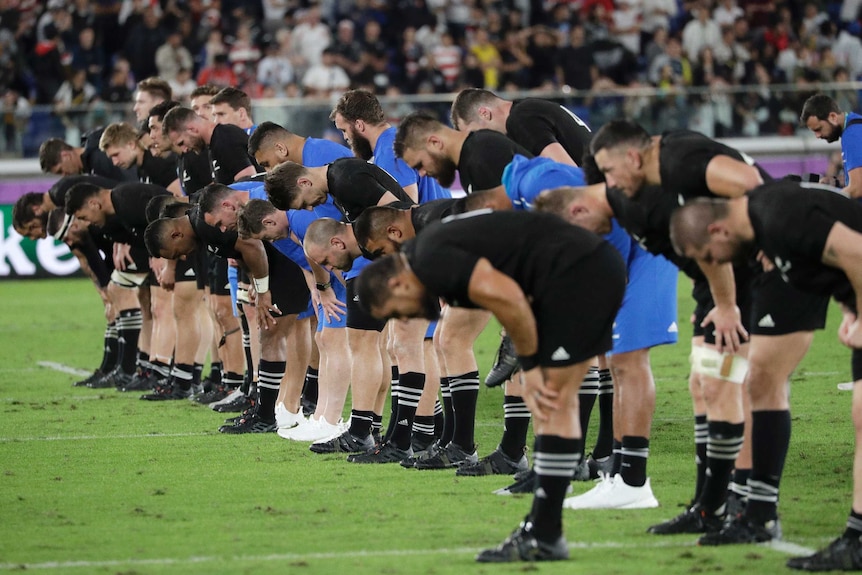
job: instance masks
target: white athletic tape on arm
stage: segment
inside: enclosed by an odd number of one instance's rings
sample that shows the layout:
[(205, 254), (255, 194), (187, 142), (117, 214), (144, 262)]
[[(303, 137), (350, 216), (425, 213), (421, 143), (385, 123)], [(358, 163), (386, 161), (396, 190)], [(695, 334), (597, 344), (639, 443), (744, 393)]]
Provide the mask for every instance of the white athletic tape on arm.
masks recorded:
[(743, 384), (748, 368), (748, 362), (746, 358), (726, 353), (720, 353), (714, 349), (701, 346), (693, 346), (690, 358), (693, 372), (705, 375), (739, 384)]
[(257, 294), (263, 294), (269, 291), (269, 276), (265, 276), (260, 278), (254, 278), (253, 281)]

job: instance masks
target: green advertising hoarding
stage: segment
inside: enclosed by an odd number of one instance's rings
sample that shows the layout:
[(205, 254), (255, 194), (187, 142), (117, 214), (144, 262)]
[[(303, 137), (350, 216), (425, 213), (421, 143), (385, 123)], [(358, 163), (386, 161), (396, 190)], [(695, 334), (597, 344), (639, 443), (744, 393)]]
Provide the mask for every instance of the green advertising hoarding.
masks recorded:
[(12, 227), (12, 205), (0, 205), (0, 279), (18, 279), (64, 277), (75, 275), (82, 275), (78, 261), (66, 245), (51, 238), (35, 241), (20, 236)]

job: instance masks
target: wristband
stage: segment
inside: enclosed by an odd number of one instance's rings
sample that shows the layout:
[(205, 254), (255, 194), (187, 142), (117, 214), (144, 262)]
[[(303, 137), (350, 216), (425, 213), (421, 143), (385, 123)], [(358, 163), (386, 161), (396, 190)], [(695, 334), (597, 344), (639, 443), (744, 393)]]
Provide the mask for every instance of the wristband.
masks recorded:
[(320, 291), (324, 291), (330, 288), (332, 284), (330, 280), (329, 282), (323, 283), (316, 283), (316, 289)]
[(262, 294), (269, 291), (269, 275), (259, 278), (254, 278), (253, 281), (256, 290), (258, 294)]
[(521, 367), (524, 372), (529, 371), (539, 365), (539, 360), (538, 353), (528, 356), (519, 356), (518, 359), (520, 363)]

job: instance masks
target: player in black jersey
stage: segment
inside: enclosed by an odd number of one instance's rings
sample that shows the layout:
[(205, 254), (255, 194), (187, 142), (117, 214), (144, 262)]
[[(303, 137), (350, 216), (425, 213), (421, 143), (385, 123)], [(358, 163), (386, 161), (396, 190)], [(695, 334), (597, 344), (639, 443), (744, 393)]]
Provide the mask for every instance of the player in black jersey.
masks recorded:
[[(783, 283), (776, 273), (757, 274), (746, 282), (739, 276), (734, 289), (734, 277), (749, 273), (746, 265), (731, 269), (730, 264), (697, 261), (709, 283), (695, 277), (696, 320), (694, 333), (710, 345), (713, 333), (702, 331), (711, 321), (715, 327), (715, 341), (718, 352), (737, 349), (746, 330), (740, 325), (740, 312), (732, 298), (736, 292), (738, 302), (750, 295), (751, 311), (741, 316), (752, 332), (749, 367), (746, 376), (752, 408), (752, 471), (746, 474), (747, 456), (737, 459), (732, 489), (740, 495), (758, 501), (756, 521), (738, 515), (718, 532), (708, 532), (699, 539), (699, 544), (714, 545), (763, 541), (780, 536), (777, 514), (778, 485), (789, 440), (790, 418), (786, 389), (789, 377), (810, 345), (814, 330), (824, 326), (827, 300), (796, 291)], [(675, 209), (696, 197), (736, 197), (770, 178), (750, 157), (699, 134), (686, 131), (668, 132), (652, 139), (638, 124), (616, 120), (600, 129), (590, 146), (609, 186), (619, 187), (625, 195), (642, 205), (660, 224), (656, 232), (666, 239), (670, 216)], [(708, 472), (695, 505), (677, 518), (651, 528), (654, 533), (713, 531), (725, 510), (725, 485), (743, 442), (742, 388), (723, 377), (703, 377), (705, 364), (695, 361), (693, 371), (700, 371), (705, 392), (708, 433), (706, 449)], [(703, 315), (710, 302), (709, 291), (715, 297), (715, 308)], [(787, 309), (805, 309), (805, 314), (787, 314)], [(692, 386), (697, 414), (697, 384)]]
[(348, 221), (354, 221), (366, 207), (381, 205), (397, 201), (412, 202), (394, 178), (380, 168), (360, 158), (341, 158), (327, 165), (318, 167), (306, 167), (291, 161), (280, 164), (266, 174), (265, 189), (270, 201), (279, 209), (309, 209), (326, 204), (328, 194)]
[[(139, 333), (147, 327), (142, 325), (141, 310), (145, 300), (135, 294), (136, 288), (148, 289), (145, 285), (149, 270), (149, 257), (143, 242), (143, 232), (146, 226), (146, 204), (153, 196), (170, 194), (163, 188), (149, 184), (131, 183), (120, 184), (113, 189), (102, 188), (89, 183), (78, 183), (67, 191), (65, 210), (67, 214), (99, 228), (102, 234), (114, 242), (114, 271), (110, 279), (123, 289), (111, 294), (112, 303), (119, 309), (119, 327)], [(121, 390), (135, 390), (139, 382), (133, 381), (136, 349), (140, 345), (142, 352), (150, 351), (148, 347), (137, 338), (126, 339), (126, 335), (121, 369), (114, 377), (114, 385)]]
[(181, 188), (172, 159), (156, 157), (141, 145), (140, 138), (137, 130), (129, 124), (120, 122), (108, 125), (101, 136), (99, 144), (100, 148), (116, 166), (124, 170), (133, 168), (137, 170), (139, 181), (143, 183), (151, 183), (165, 188), (177, 197), (181, 192)]
[(468, 88), (460, 92), (453, 102), (451, 109), (451, 124), (459, 131), (470, 132), (482, 129), (490, 129), (503, 133), (536, 156), (548, 157), (558, 162), (577, 166), (588, 149), (593, 133), (583, 120), (561, 105), (551, 101), (535, 98), (512, 101), (503, 99), (484, 89)]
[[(680, 254), (700, 260), (723, 262), (745, 257), (754, 251), (761, 250), (763, 267), (773, 267), (784, 281), (804, 291), (826, 297), (833, 296), (842, 305), (843, 319), (838, 331), (839, 341), (852, 349), (852, 374), (858, 391), (862, 375), (862, 330), (858, 316), (862, 286), (859, 271), (862, 267), (862, 207), (829, 187), (813, 184), (778, 181), (757, 188), (744, 196), (728, 200), (720, 199), (704, 200), (687, 205), (676, 212), (671, 220), (671, 236)], [(862, 396), (854, 391), (852, 412), (856, 436), (853, 501), (845, 532), (828, 546), (813, 555), (789, 560), (788, 567), (809, 571), (862, 570), (862, 484), (859, 477), (859, 462), (862, 455)], [(757, 524), (764, 503), (752, 497), (743, 515), (746, 520)], [(802, 309), (790, 309), (788, 313), (803, 313)]]
[(463, 199), (441, 199), (414, 206), (406, 205), (388, 205), (369, 208), (353, 223), (354, 234), (359, 245), (372, 259), (397, 252), (403, 243), (411, 239), (428, 224), (439, 221), (446, 217), (463, 212)]
[(199, 153), (209, 152), (216, 181), (223, 184), (229, 184), (244, 178), (252, 176), (262, 170), (247, 153), (248, 136), (242, 128), (228, 124), (219, 124), (195, 114), (193, 110), (182, 106), (168, 111), (163, 120), (163, 129), (170, 139), (175, 149), (182, 153), (193, 151)]
[[(368, 266), (359, 277), (359, 301), (376, 317), (435, 317), (438, 296), (454, 306), (486, 309), (494, 313), (511, 336), (523, 364), (524, 397), (533, 414), (535, 430), (534, 465), (537, 477), (532, 509), (519, 528), (497, 548), (484, 551), (476, 558), (481, 562), (557, 560), (569, 557), (562, 531), (562, 502), (583, 449), (577, 410), (577, 391), (593, 357), (610, 349), (612, 325), (626, 286), (624, 265), (616, 250), (593, 233), (569, 225), (553, 215), (511, 212), (473, 213), (430, 225), (399, 253), (387, 256)], [(604, 289), (597, 291), (591, 287), (598, 277)], [(569, 329), (571, 325), (582, 326), (577, 330)]]
[(446, 126), (434, 117), (424, 112), (414, 112), (404, 118), (399, 125), (394, 144), (396, 155), (402, 159), (422, 176), (427, 175), (437, 179), (441, 186), (449, 188), (453, 183), (457, 172), (463, 190), (468, 194), (477, 191), (494, 189), (501, 186), (503, 171), (517, 153), (531, 159), (532, 153), (494, 130), (480, 130), (469, 133), (462, 133)]
[(132, 171), (125, 171), (113, 165), (111, 161), (99, 148), (99, 143), (103, 130), (99, 129), (88, 134), (84, 146), (74, 147), (57, 138), (51, 138), (40, 144), (39, 155), (40, 166), (43, 172), (66, 176), (84, 174), (99, 175), (115, 181), (137, 181), (137, 175)]

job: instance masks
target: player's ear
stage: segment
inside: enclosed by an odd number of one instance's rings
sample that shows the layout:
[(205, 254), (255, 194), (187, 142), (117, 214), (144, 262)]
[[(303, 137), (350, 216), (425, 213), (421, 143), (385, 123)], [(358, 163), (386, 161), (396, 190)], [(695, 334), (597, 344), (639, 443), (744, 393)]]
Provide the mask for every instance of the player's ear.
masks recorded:
[(492, 116), (493, 116), (492, 112), (490, 108), (486, 106), (480, 106), (478, 110), (478, 114), (480, 118), (487, 122), (492, 120)]
[(443, 149), (444, 145), (442, 138), (436, 134), (431, 133), (426, 140), (427, 146), (435, 150), (439, 151)]
[(387, 227), (387, 236), (394, 236), (394, 238), (396, 238), (400, 239), (402, 236), (402, 231), (396, 226), (391, 225)]
[(640, 151), (634, 148), (631, 148), (626, 151), (626, 158), (634, 167), (639, 168), (643, 165), (643, 159)]

